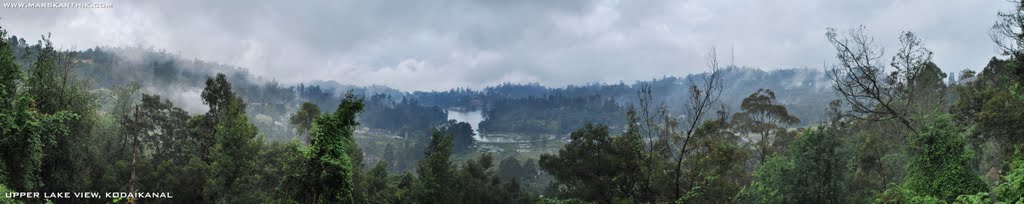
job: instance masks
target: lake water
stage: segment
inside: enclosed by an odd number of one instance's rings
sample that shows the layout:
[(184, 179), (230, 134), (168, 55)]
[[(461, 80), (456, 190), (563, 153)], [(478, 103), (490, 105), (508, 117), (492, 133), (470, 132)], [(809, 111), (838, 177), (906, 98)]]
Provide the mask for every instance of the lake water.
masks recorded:
[(464, 111), (448, 110), (448, 114), (447, 119), (450, 120), (454, 119), (460, 122), (466, 122), (470, 124), (475, 134), (474, 139), (480, 141), (484, 140), (478, 131), (478, 126), (480, 122), (484, 120), (481, 110), (469, 111)]

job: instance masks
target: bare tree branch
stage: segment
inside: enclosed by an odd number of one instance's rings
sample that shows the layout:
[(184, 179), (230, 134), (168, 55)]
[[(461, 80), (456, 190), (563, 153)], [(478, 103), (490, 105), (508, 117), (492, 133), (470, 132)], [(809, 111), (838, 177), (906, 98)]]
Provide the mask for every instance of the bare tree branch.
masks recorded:
[(689, 103), (685, 105), (687, 129), (678, 142), (678, 154), (675, 155), (675, 168), (673, 172), (675, 191), (674, 189), (675, 197), (680, 197), (682, 194), (681, 182), (682, 164), (686, 154), (689, 150), (690, 143), (695, 131), (699, 126), (707, 112), (712, 109), (714, 104), (718, 102), (720, 96), (723, 89), (720, 69), (715, 48), (711, 48), (705, 56), (706, 63), (711, 72), (703, 74), (700, 82), (695, 82), (691, 79), (689, 84), (690, 96)]
[(1024, 57), (1024, 34), (1024, 1), (1016, 0), (1009, 0), (1009, 2), (1016, 4), (1015, 9), (1011, 11), (1003, 12), (999, 12), (998, 15), (999, 20), (993, 25), (989, 33), (990, 38), (991, 38), (1003, 55), (1008, 55), (1013, 58), (1017, 58)]
[[(854, 119), (874, 121), (897, 120), (913, 132), (918, 132), (914, 122), (911, 118), (910, 107), (914, 102), (915, 96), (916, 82), (925, 68), (931, 61), (932, 52), (922, 46), (921, 40), (912, 32), (902, 32), (900, 38), (901, 46), (893, 57), (888, 66), (884, 66), (881, 59), (884, 55), (884, 49), (875, 44), (874, 39), (866, 34), (863, 26), (849, 30), (846, 34), (839, 34), (834, 28), (829, 28), (826, 36), (830, 42), (836, 49), (839, 63), (826, 70), (826, 74), (833, 82), (833, 87), (846, 103), (851, 106), (851, 111), (855, 114), (850, 114)], [(892, 67), (892, 72), (886, 69)]]

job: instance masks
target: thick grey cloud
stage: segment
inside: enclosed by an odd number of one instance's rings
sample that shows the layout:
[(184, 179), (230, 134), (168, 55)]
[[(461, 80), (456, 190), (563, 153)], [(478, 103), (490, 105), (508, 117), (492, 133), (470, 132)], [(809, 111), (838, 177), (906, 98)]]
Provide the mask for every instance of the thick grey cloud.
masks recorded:
[[(833, 50), (824, 38), (825, 27), (849, 28), (864, 24), (882, 44), (893, 45), (902, 29), (917, 32), (934, 52), (936, 63), (948, 72), (982, 67), (996, 52), (986, 33), (1000, 11), (1013, 6), (1001, 1), (868, 0), (848, 1), (815, 0), (661, 1), (576, 0), (556, 1), (527, 0), (523, 1), (481, 0), (404, 1), (400, 0), (348, 1), (324, 0), (295, 2), (275, 0), (239, 0), (217, 1), (190, 0), (158, 1), (74, 0), (112, 3), (114, 7), (100, 9), (0, 8), (0, 24), (18, 36), (37, 36), (51, 31), (56, 43), (66, 48), (86, 48), (96, 46), (140, 46), (166, 50), (183, 56), (245, 67), (255, 75), (291, 83), (316, 80), (334, 80), (347, 84), (363, 85), (380, 84), (407, 90), (430, 90), (466, 87), (478, 88), (502, 82), (536, 82), (556, 86), (581, 83), (629, 81), (704, 71), (703, 53), (710, 47), (717, 47), (723, 62), (730, 62), (730, 48), (734, 48), (736, 64), (767, 69), (798, 67), (821, 67), (824, 62), (833, 61)], [(0, 0), (0, 2), (31, 2), (43, 0)]]

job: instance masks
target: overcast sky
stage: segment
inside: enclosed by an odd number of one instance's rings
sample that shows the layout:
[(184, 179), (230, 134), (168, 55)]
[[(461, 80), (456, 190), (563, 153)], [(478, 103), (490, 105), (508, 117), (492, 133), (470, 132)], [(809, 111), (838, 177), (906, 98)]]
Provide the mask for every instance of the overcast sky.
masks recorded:
[[(114, 8), (0, 8), (0, 24), (11, 33), (34, 41), (49, 31), (58, 47), (84, 49), (96, 46), (144, 46), (179, 54), (186, 57), (246, 67), (253, 74), (287, 83), (317, 80), (334, 80), (344, 84), (366, 85), (379, 84), (406, 90), (434, 90), (461, 87), (479, 88), (503, 82), (534, 82), (554, 86), (595, 82), (627, 82), (705, 71), (703, 54), (711, 47), (717, 47), (722, 62), (728, 64), (734, 49), (735, 64), (764, 69), (793, 68), (821, 68), (823, 63), (834, 62), (834, 50), (823, 37), (827, 26), (843, 29), (864, 25), (878, 41), (890, 47), (887, 53), (893, 54), (899, 31), (915, 31), (935, 54), (934, 61), (948, 73), (966, 68), (979, 69), (997, 52), (987, 33), (999, 12), (1010, 9), (1012, 4), (999, 0), (748, 0), (666, 1), (644, 0), (627, 1), (605, 0), (439, 0), (435, 1), (385, 0), (348, 1), (340, 0), (293, 1), (271, 0), (233, 0), (217, 1), (195, 0), (74, 0), (73, 2), (110, 2)], [(38, 2), (42, 0), (0, 0), (0, 3), (19, 2)]]

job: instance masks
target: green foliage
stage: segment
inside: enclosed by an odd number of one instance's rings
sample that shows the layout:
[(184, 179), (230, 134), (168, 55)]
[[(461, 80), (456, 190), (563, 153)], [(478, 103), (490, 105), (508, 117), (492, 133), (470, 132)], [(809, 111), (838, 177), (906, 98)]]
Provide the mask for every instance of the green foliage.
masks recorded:
[(214, 116), (214, 121), (225, 115), (242, 112), (245, 110), (245, 103), (241, 101), (242, 99), (235, 94), (231, 87), (231, 83), (227, 81), (226, 77), (223, 73), (218, 73), (215, 78), (208, 78), (205, 83), (206, 85), (201, 94), (204, 104), (208, 105), (209, 107), (208, 113)]
[[(10, 198), (6, 196), (2, 197), (0, 197), (0, 203), (9, 204), (21, 203), (11, 198)], [(13, 192), (12, 189), (8, 189), (5, 185), (1, 184), (0, 185), (0, 194), (7, 195), (7, 193)]]
[(395, 201), (394, 203), (413, 203), (416, 195), (414, 187), (415, 183), (417, 182), (415, 176), (410, 172), (407, 171), (393, 178), (392, 182), (396, 187), (397, 189), (393, 197)]
[(683, 176), (687, 180), (689, 188), (686, 195), (677, 199), (677, 202), (690, 203), (720, 203), (733, 202), (734, 198), (742, 189), (750, 177), (744, 168), (749, 154), (747, 150), (739, 146), (738, 138), (729, 132), (729, 124), (723, 119), (704, 122), (696, 131), (695, 135), (700, 135), (696, 138), (695, 149), (686, 158), (684, 166), (689, 167)]
[(295, 140), (286, 143), (278, 142), (273, 142), (262, 145), (259, 155), (259, 165), (255, 168), (260, 176), (260, 187), (256, 188), (270, 198), (263, 202), (284, 203), (290, 202), (292, 197), (290, 193), (293, 187), (300, 185), (300, 183), (290, 183), (292, 178), (297, 178), (300, 173), (305, 171), (303, 170), (306, 160), (303, 153), (303, 147), (302, 142)]
[[(218, 203), (254, 203), (264, 199), (262, 193), (250, 190), (259, 187), (259, 178), (256, 171), (260, 142), (263, 138), (257, 138), (258, 130), (248, 120), (244, 113), (236, 113), (231, 115), (224, 115), (217, 127), (215, 136), (217, 142), (213, 149), (213, 162), (210, 166), (212, 170), (206, 193), (212, 200)], [(227, 106), (235, 106), (234, 103)]]
[(41, 42), (43, 47), (36, 55), (36, 61), (29, 67), (25, 84), (26, 92), (35, 98), (36, 105), (42, 113), (52, 113), (62, 109), (66, 104), (62, 101), (64, 88), (62, 74), (67, 74), (69, 70), (60, 70), (68, 68), (66, 64), (59, 64), (59, 60), (66, 60), (62, 54), (53, 48), (50, 38), (44, 36)]
[[(141, 149), (145, 152), (152, 152), (151, 155), (156, 162), (171, 161), (177, 164), (181, 164), (188, 159), (186, 152), (190, 148), (188, 141), (192, 136), (187, 128), (188, 113), (181, 109), (176, 107), (167, 99), (161, 100), (161, 96), (156, 96), (143, 94), (141, 102), (132, 112), (127, 125), (131, 136), (139, 136), (145, 148)], [(244, 119), (244, 115), (235, 115)], [(230, 140), (235, 138), (227, 138)]]
[[(258, 164), (262, 137), (258, 137), (258, 129), (250, 123), (245, 114), (245, 102), (235, 94), (224, 74), (219, 74), (214, 78), (208, 78), (202, 94), (203, 102), (209, 106), (209, 111), (205, 114), (183, 122), (183, 111), (177, 110), (168, 102), (161, 104), (158, 97), (143, 97), (142, 110), (150, 110), (146, 117), (136, 118), (144, 128), (147, 121), (158, 121), (162, 118), (178, 118), (171, 122), (161, 122), (165, 124), (178, 124), (170, 126), (151, 126), (136, 134), (145, 134), (155, 131), (165, 134), (149, 137), (153, 144), (160, 144), (162, 140), (172, 141), (182, 139), (189, 142), (184, 144), (181, 150), (190, 154), (177, 156), (176, 162), (164, 164), (157, 160), (156, 165), (167, 165), (162, 172), (167, 173), (179, 171), (189, 176), (179, 185), (197, 185), (178, 189), (183, 191), (200, 192), (203, 197), (190, 199), (199, 199), (205, 202), (227, 203), (248, 202), (258, 202), (268, 199), (261, 191), (250, 191), (260, 185), (260, 176), (255, 168)], [(182, 136), (183, 127), (187, 127), (193, 136)], [(183, 169), (170, 168), (171, 163), (175, 166), (184, 165)], [(160, 145), (151, 145), (160, 150)], [(171, 147), (157, 152), (168, 151)], [(156, 159), (161, 159), (158, 153)]]
[(911, 158), (907, 177), (904, 182), (907, 190), (916, 194), (928, 196), (933, 196), (938, 199), (946, 201), (953, 201), (958, 195), (967, 195), (985, 191), (987, 188), (984, 182), (977, 175), (973, 174), (968, 162), (972, 157), (966, 149), (960, 131), (952, 125), (948, 115), (939, 115), (922, 129), (920, 134), (911, 137)]
[(418, 202), (429, 203), (455, 203), (461, 194), (455, 190), (455, 185), (454, 168), (449, 159), (452, 153), (452, 136), (443, 134), (439, 131), (435, 131), (431, 136), (431, 140), (424, 153), (425, 157), (418, 163), (417, 174), (417, 178), (415, 184), (415, 197)]
[[(988, 91), (989, 98), (982, 104), (981, 109), (976, 116), (976, 121), (982, 134), (988, 135), (1006, 144), (1019, 144), (1024, 143), (1024, 139), (1019, 135), (1024, 135), (1024, 123), (1019, 121), (1024, 121), (1024, 105), (1024, 94), (1013, 95), (1012, 88), (1005, 90), (998, 90), (993, 88)], [(1010, 148), (1013, 146), (1008, 146), (1005, 148)]]
[(45, 143), (43, 148), (48, 152), (44, 155), (41, 176), (45, 184), (41, 190), (57, 192), (81, 190), (90, 187), (92, 176), (88, 165), (96, 160), (88, 145), (96, 115), (96, 95), (90, 91), (89, 84), (84, 80), (78, 79), (74, 72), (74, 53), (57, 51), (53, 46), (49, 37), (44, 37), (38, 46), (39, 50), (35, 55), (36, 59), (32, 63), (27, 70), (27, 78), (22, 82), (24, 94), (32, 99), (31, 106), (41, 114), (58, 114), (63, 111), (78, 116), (73, 120), (64, 120), (62, 125), (68, 129), (67, 134), (52, 135), (52, 142)]
[(456, 181), (459, 187), (457, 190), (458, 194), (461, 194), (461, 203), (495, 203), (504, 201), (500, 195), (501, 191), (494, 191), (499, 183), (492, 169), (493, 163), (493, 158), (491, 154), (485, 154), (474, 160), (467, 161), (460, 170)]
[(493, 164), (493, 156), (489, 153), (485, 153), (475, 159), (467, 161), (457, 173), (456, 184), (457, 188), (453, 188), (459, 193), (451, 194), (460, 196), (459, 203), (527, 203), (530, 199), (527, 194), (520, 191), (520, 187), (517, 179), (513, 178), (503, 182), (497, 174)]
[(1003, 177), (1003, 181), (996, 187), (992, 191), (990, 195), (994, 200), (1010, 203), (1020, 203), (1024, 202), (1024, 160), (1020, 159), (1012, 161), (1010, 173)]
[(890, 183), (901, 183), (905, 175), (908, 157), (905, 152), (906, 136), (912, 134), (901, 124), (890, 122), (864, 122), (853, 124), (848, 130), (833, 130), (835, 135), (845, 141), (841, 151), (851, 157), (849, 161), (851, 173), (848, 188), (849, 194), (852, 198), (851, 202), (865, 203), (870, 202), (883, 193)]
[(844, 203), (846, 196), (846, 170), (844, 158), (839, 151), (841, 141), (827, 130), (814, 128), (806, 129), (799, 139), (791, 146), (790, 157), (773, 157), (754, 173), (755, 181), (740, 193), (739, 201), (755, 203)]
[(358, 99), (350, 93), (342, 101), (335, 113), (322, 115), (318, 117), (312, 126), (311, 134), (312, 142), (307, 155), (306, 173), (301, 175), (302, 185), (299, 192), (292, 192), (295, 200), (300, 202), (331, 203), (352, 203), (357, 202), (353, 196), (354, 190), (353, 173), (357, 170), (350, 152), (355, 148), (353, 131), (358, 124), (355, 120), (356, 116), (363, 108), (362, 99)]
[[(962, 195), (957, 198), (955, 202), (955, 203), (960, 204), (979, 204), (992, 203), (996, 203), (987, 197), (988, 193), (983, 192), (975, 195)], [(1001, 204), (1005, 202), (1000, 202), (1000, 204)]]
[(530, 159), (521, 163), (514, 155), (500, 161), (498, 167), (498, 173), (502, 180), (509, 180), (517, 178), (522, 179), (527, 179), (532, 177), (537, 174), (538, 168), (536, 165), (536, 160)]
[(52, 145), (55, 141), (55, 137), (65, 137), (71, 132), (63, 122), (78, 119), (77, 115), (64, 112), (59, 112), (55, 114), (42, 114), (29, 107), (32, 100), (25, 96), (21, 96), (13, 105), (13, 109), (0, 110), (0, 159), (0, 181), (9, 185), (13, 189), (21, 191), (29, 191), (40, 190), (44, 185), (45, 181), (42, 175), (46, 146)]
[(907, 204), (943, 204), (947, 202), (938, 198), (934, 196), (920, 194), (908, 189), (903, 185), (893, 185), (886, 189), (880, 197), (876, 198), (875, 203)]
[[(41, 112), (33, 105), (37, 103), (32, 94), (27, 92), (25, 88), (19, 86), (23, 81), (19, 66), (13, 61), (14, 57), (11, 45), (6, 42), (0, 42), (0, 85), (0, 184), (5, 184), (13, 190), (20, 191), (34, 191), (42, 189), (46, 185), (47, 177), (42, 174), (51, 172), (45, 165), (47, 160), (55, 157), (51, 155), (58, 152), (45, 152), (57, 142), (66, 138), (73, 131), (66, 125), (66, 121), (73, 121), (79, 119), (78, 115), (62, 111), (57, 111), (50, 113)], [(6, 37), (6, 31), (0, 28), (0, 38)]]
[(618, 199), (638, 199), (640, 187), (637, 181), (642, 176), (636, 167), (640, 165), (639, 144), (639, 137), (609, 137), (608, 126), (588, 124), (570, 134), (572, 141), (564, 146), (557, 155), (542, 155), (539, 162), (540, 167), (557, 179), (560, 189), (565, 196), (577, 197), (587, 201), (608, 202)]
[(394, 131), (401, 133), (405, 133), (416, 132), (432, 128), (446, 122), (447, 113), (443, 110), (437, 107), (427, 106), (421, 105), (417, 100), (406, 98), (396, 102), (390, 95), (380, 94), (375, 94), (367, 100), (365, 114), (360, 115), (359, 119), (364, 127), (375, 129)]
[(773, 154), (785, 149), (788, 142), (792, 139), (790, 135), (786, 133), (786, 126), (800, 123), (800, 120), (794, 116), (790, 115), (785, 106), (777, 102), (774, 91), (767, 89), (761, 89), (742, 100), (740, 107), (744, 111), (734, 114), (732, 123), (739, 130), (747, 135), (749, 141), (753, 142), (757, 155), (758, 161), (762, 163)]
[(542, 199), (536, 202), (536, 204), (589, 204), (594, 202), (589, 202), (578, 199), (572, 198), (574, 199), (553, 199), (550, 198), (546, 199)]
[(1010, 172), (1002, 178), (1002, 181), (990, 192), (983, 192), (973, 195), (962, 195), (957, 198), (956, 203), (1024, 203), (1024, 160), (1020, 159), (1015, 159), (1010, 163), (1011, 168)]
[(454, 120), (450, 120), (443, 125), (441, 130), (444, 134), (453, 136), (453, 152), (458, 153), (465, 153), (469, 151), (474, 139), (473, 137), (475, 134), (470, 124), (465, 122), (459, 122)]
[(395, 198), (396, 188), (390, 184), (387, 169), (387, 161), (380, 161), (370, 169), (367, 175), (366, 184), (363, 185), (367, 193), (366, 200), (367, 203), (395, 203)]
[(7, 31), (0, 26), (0, 109), (10, 109), (17, 98), (16, 96), (18, 89), (18, 83), (22, 81), (21, 70), (16, 61), (14, 53), (10, 44), (6, 39), (7, 35)]
[(533, 134), (564, 134), (582, 126), (589, 122), (617, 126), (625, 123), (625, 118), (619, 117), (621, 113), (625, 112), (624, 108), (619, 106), (614, 100), (591, 96), (585, 97), (573, 97), (562, 95), (552, 95), (545, 97), (536, 97), (500, 99), (492, 102), (491, 107), (485, 110), (484, 115), (486, 119), (479, 124), (480, 131), (491, 133), (502, 133), (511, 132)]
[[(195, 137), (186, 125), (189, 118), (187, 112), (174, 106), (171, 102), (158, 96), (143, 94), (140, 102), (136, 97), (139, 88), (137, 84), (131, 84), (115, 90), (115, 104), (110, 114), (100, 118), (99, 123), (107, 126), (97, 138), (107, 143), (97, 143), (101, 146), (97, 153), (105, 156), (101, 160), (114, 164), (101, 168), (95, 167), (100, 180), (105, 185), (97, 185), (97, 188), (109, 191), (128, 191), (132, 185), (137, 189), (157, 189), (177, 195), (176, 199), (192, 201), (200, 199), (202, 192), (197, 193), (192, 190), (201, 189), (207, 184), (204, 176), (199, 182), (192, 176), (205, 174), (188, 174), (185, 167), (193, 156), (192, 152), (194, 143), (189, 142)], [(123, 175), (137, 175), (134, 182), (129, 177)], [(149, 202), (168, 202), (161, 200), (155, 200)]]
[(839, 149), (842, 144), (838, 137), (827, 130), (815, 128), (807, 128), (791, 148), (791, 154), (794, 165), (793, 185), (796, 189), (793, 196), (796, 201), (802, 203), (843, 203), (846, 196), (846, 177), (845, 156), (840, 153)]
[(795, 167), (791, 160), (782, 156), (772, 156), (754, 172), (754, 179), (752, 183), (738, 194), (738, 200), (744, 203), (795, 203), (793, 196), (795, 194), (791, 179), (789, 175)]
[(320, 111), (319, 107), (315, 104), (309, 102), (305, 102), (300, 105), (299, 111), (295, 113), (290, 116), (289, 121), (292, 126), (296, 131), (300, 137), (307, 135), (315, 119), (320, 115)]

